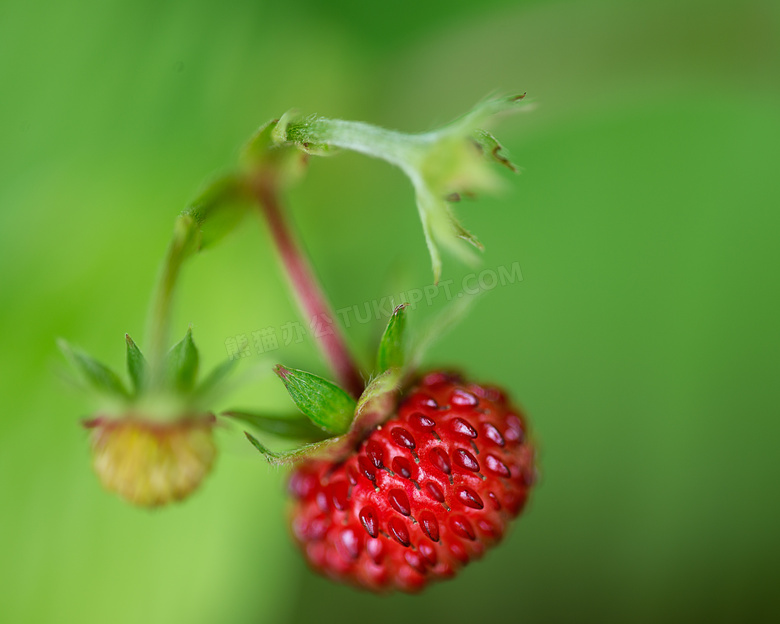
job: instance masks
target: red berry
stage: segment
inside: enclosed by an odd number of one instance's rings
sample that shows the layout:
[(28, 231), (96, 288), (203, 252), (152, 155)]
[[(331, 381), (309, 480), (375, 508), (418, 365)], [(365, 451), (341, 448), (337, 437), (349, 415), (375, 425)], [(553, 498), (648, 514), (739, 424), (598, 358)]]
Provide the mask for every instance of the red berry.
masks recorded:
[(534, 451), (526, 435), (524, 419), (499, 390), (465, 383), (459, 378), (443, 372), (428, 373), (402, 400), (395, 416), (371, 432), (351, 456), (337, 464), (326, 460), (306, 460), (293, 471), (290, 490), (295, 500), (292, 517), (293, 534), (313, 568), (329, 577), (377, 591), (418, 591), (432, 581), (451, 577), (461, 566), (482, 555), (486, 547), (496, 543), (505, 534), (508, 523), (521, 511), (534, 480)]

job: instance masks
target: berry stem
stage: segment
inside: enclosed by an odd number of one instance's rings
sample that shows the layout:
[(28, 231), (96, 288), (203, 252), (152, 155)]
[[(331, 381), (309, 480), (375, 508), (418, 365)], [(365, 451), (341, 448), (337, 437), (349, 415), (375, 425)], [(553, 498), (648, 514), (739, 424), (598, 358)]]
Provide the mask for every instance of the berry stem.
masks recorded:
[(375, 126), (367, 123), (323, 118), (289, 122), (285, 129), (287, 139), (300, 144), (314, 144), (350, 150), (384, 160), (399, 167), (409, 175), (413, 174), (425, 150), (439, 138), (438, 133), (418, 134), (408, 134)]
[(158, 276), (147, 323), (147, 331), (152, 383), (163, 378), (165, 369), (165, 360), (168, 348), (168, 336), (173, 296), (183, 262), (194, 250), (194, 240), (197, 230), (196, 224), (191, 216), (183, 215), (178, 218), (162, 264)]
[(304, 317), (312, 321), (311, 329), (322, 353), (340, 385), (354, 397), (359, 397), (365, 387), (358, 368), (335, 321), (335, 316), (314, 273), (302, 247), (296, 239), (291, 226), (283, 212), (272, 175), (261, 175), (255, 180), (254, 191), (260, 207), (260, 211), (267, 224), (278, 253), (280, 260)]

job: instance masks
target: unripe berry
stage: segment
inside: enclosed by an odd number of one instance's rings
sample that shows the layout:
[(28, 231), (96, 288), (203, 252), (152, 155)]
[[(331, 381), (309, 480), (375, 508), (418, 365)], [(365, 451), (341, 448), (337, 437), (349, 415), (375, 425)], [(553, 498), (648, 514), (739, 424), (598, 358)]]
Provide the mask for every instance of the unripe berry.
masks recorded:
[(169, 423), (151, 422), (135, 414), (120, 419), (96, 418), (86, 424), (91, 430), (90, 439), (94, 469), (104, 487), (138, 506), (153, 507), (182, 499), (195, 490), (212, 468), (216, 455), (216, 448), (213, 437), (214, 417), (209, 415), (180, 419)]

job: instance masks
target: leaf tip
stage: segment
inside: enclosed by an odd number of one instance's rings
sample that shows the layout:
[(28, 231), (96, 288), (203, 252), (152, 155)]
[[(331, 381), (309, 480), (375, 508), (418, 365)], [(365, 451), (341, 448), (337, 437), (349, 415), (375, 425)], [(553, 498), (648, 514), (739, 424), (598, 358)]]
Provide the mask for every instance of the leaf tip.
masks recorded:
[(248, 441), (259, 451), (264, 455), (267, 453), (267, 449), (251, 434), (247, 431), (244, 431), (244, 434)]

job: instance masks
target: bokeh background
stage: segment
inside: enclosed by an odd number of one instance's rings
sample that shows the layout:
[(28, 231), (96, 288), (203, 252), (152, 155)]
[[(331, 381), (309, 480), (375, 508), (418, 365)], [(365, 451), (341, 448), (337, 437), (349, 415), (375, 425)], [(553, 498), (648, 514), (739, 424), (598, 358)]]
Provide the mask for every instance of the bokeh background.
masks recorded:
[[(0, 620), (6, 622), (226, 622), (518, 622), (769, 621), (778, 618), (780, 379), (778, 307), (780, 220), (780, 4), (769, 0), (618, 2), (608, 0), (354, 3), (349, 1), (159, 2), (1, 0), (0, 15)], [(497, 132), (523, 170), (502, 195), (460, 205), (457, 212), (486, 245), (484, 268), (520, 264), (524, 280), (492, 291), (465, 321), (431, 351), (428, 362), (461, 366), (475, 378), (505, 385), (529, 413), (540, 445), (542, 478), (531, 505), (502, 545), (455, 579), (416, 596), (377, 597), (327, 583), (309, 572), (288, 540), (284, 520), (284, 474), (267, 466), (232, 429), (220, 432), (220, 463), (197, 496), (156, 513), (137, 510), (101, 490), (90, 469), (85, 433), (77, 424), (91, 406), (60, 379), (65, 367), (54, 340), (62, 335), (120, 369), (126, 331), (142, 343), (148, 298), (175, 216), (209, 176), (232, 165), (242, 143), (258, 125), (290, 108), (414, 131), (447, 121), (490, 93), (521, 90), (539, 104), (534, 113), (506, 119)], [(345, 154), (312, 162), (306, 180), (289, 194), (292, 212), (336, 308), (430, 283), (430, 270), (409, 184), (385, 163)], [(192, 325), (205, 362), (214, 365), (226, 357), (226, 339), (297, 319), (261, 224), (248, 222), (240, 232), (187, 266), (176, 311), (176, 332)], [(286, 406), (282, 389), (264, 377), (216, 408)], [(309, 339), (274, 352), (274, 359), (325, 372)], [(351, 343), (365, 355), (383, 323), (351, 327)], [(457, 281), (472, 270), (449, 258), (444, 277)]]

